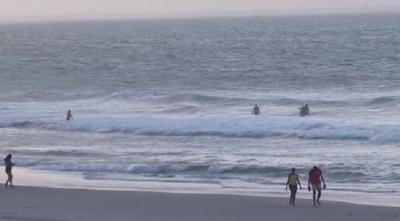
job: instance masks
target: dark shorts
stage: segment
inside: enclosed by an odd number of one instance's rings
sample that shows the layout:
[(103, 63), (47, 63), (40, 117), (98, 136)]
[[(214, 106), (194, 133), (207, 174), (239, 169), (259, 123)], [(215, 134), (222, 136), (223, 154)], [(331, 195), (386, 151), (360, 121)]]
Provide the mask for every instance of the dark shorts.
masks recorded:
[(11, 172), (12, 168), (10, 167), (6, 167), (5, 171), (7, 174), (11, 174)]
[(292, 194), (296, 194), (297, 192), (297, 185), (289, 185), (289, 188)]

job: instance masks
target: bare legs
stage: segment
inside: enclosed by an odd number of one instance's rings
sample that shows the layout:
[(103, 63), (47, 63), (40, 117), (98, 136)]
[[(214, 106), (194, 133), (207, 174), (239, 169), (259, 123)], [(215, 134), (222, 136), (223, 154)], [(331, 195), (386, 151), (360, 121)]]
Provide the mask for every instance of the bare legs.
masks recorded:
[(289, 186), (291, 192), (290, 199), (290, 205), (291, 205), (295, 206), (295, 202), (297, 190), (297, 186)]
[(295, 193), (292, 192), (290, 198), (290, 205), (296, 206), (295, 205), (295, 199), (296, 197)]
[(317, 190), (313, 190), (313, 202), (314, 206), (321, 205), (320, 202), (320, 198), (322, 194), (321, 195), (321, 190), (318, 190), (318, 195), (316, 200), (316, 196)]
[(313, 190), (313, 205), (316, 206), (316, 190)]
[(10, 185), (11, 189), (13, 187), (12, 180), (13, 182), (13, 177), (12, 173), (7, 173), (8, 177), (7, 181), (6, 179), (5, 187), (8, 188)]

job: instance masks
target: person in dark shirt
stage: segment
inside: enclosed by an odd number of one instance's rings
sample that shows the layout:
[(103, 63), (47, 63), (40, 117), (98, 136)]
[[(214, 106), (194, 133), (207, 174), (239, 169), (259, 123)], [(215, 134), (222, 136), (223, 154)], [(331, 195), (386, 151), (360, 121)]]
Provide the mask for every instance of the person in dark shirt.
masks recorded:
[(14, 165), (11, 160), (12, 156), (11, 154), (8, 154), (4, 160), (5, 166), (5, 171), (8, 177), (6, 182), (5, 185), (6, 188), (10, 187), (12, 188), (13, 186), (13, 182), (12, 184), (13, 179), (12, 168)]
[(66, 120), (68, 121), (73, 120), (73, 118), (72, 111), (70, 110), (68, 110), (66, 116)]
[(254, 115), (259, 115), (260, 113), (260, 109), (256, 103), (252, 111), (253, 116)]

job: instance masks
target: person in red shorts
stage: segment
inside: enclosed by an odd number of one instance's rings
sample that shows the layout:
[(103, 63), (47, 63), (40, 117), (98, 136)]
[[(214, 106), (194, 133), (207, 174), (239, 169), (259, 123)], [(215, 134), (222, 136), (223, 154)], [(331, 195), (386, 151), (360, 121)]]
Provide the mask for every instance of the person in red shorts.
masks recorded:
[[(312, 187), (313, 195), (313, 202), (314, 206), (318, 205), (322, 205), (320, 204), (321, 190), (321, 180), (323, 184), (323, 189), (326, 189), (326, 185), (325, 182), (321, 169), (316, 166), (315, 166), (309, 171), (308, 190), (311, 191), (311, 187)], [(318, 190), (318, 195), (316, 200), (316, 193)]]

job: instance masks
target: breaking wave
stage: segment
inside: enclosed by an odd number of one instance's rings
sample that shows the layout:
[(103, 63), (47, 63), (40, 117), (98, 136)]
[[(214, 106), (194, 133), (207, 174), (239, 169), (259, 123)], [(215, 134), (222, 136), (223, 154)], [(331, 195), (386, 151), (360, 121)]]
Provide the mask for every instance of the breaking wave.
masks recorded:
[(52, 130), (104, 133), (130, 133), (138, 135), (159, 136), (213, 136), (247, 138), (284, 137), (290, 137), (302, 139), (352, 140), (360, 140), (377, 143), (399, 143), (400, 125), (377, 125), (351, 124), (313, 120), (304, 118), (290, 117), (211, 117), (185, 118), (174, 118), (140, 117), (119, 116), (117, 117), (93, 117), (81, 118), (72, 122), (56, 121), (52, 122), (30, 121), (0, 122), (0, 128), (32, 128)]
[(399, 101), (398, 97), (390, 96), (385, 96), (381, 97), (375, 98), (371, 100), (366, 103), (369, 106), (382, 105), (386, 105), (395, 104)]
[[(116, 173), (125, 173), (129, 174), (159, 176), (170, 175), (165, 177), (171, 177), (175, 175), (186, 175), (190, 176), (197, 175), (201, 177), (218, 177), (223, 178), (232, 175), (244, 175), (248, 177), (252, 175), (257, 176), (262, 176), (262, 182), (267, 181), (263, 178), (269, 178), (269, 180), (279, 179), (278, 181), (285, 182), (281, 179), (287, 175), (290, 168), (277, 166), (236, 164), (237, 165), (221, 164), (198, 164), (200, 165), (191, 164), (169, 163), (171, 164), (130, 163), (124, 163), (124, 164), (112, 162), (106, 163), (93, 163), (73, 164), (65, 162), (58, 162), (42, 160), (23, 159), (19, 158), (16, 162), (19, 166), (23, 166), (41, 170), (47, 170), (71, 172), (80, 172), (89, 174)], [(357, 171), (353, 172), (354, 168), (347, 168), (345, 167), (340, 170), (335, 169), (329, 170), (325, 170), (324, 173), (328, 174), (343, 183), (362, 180), (367, 183), (369, 174), (362, 173)], [(303, 177), (307, 176), (309, 168), (301, 168), (301, 167), (296, 170)]]

